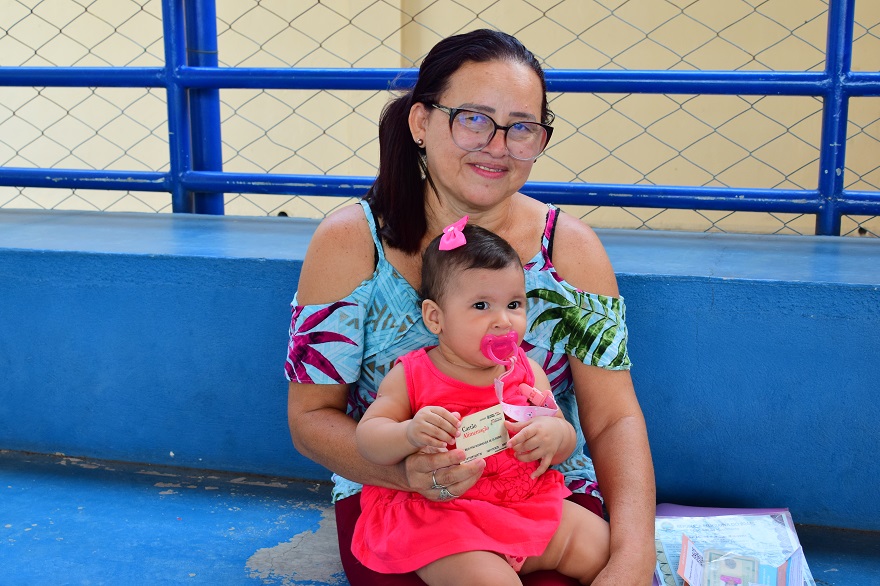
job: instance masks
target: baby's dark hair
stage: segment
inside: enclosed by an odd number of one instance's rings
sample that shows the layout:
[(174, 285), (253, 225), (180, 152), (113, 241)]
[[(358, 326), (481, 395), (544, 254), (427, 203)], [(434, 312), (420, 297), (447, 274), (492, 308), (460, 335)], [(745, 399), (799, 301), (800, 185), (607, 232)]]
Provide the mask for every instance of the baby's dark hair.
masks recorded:
[(523, 268), (518, 254), (508, 242), (494, 233), (474, 224), (468, 224), (461, 230), (467, 243), (452, 250), (439, 251), (439, 245), (442, 235), (431, 241), (423, 255), (420, 296), (422, 300), (429, 299), (439, 303), (446, 292), (449, 278), (461, 270), (474, 269), (500, 270), (513, 265)]

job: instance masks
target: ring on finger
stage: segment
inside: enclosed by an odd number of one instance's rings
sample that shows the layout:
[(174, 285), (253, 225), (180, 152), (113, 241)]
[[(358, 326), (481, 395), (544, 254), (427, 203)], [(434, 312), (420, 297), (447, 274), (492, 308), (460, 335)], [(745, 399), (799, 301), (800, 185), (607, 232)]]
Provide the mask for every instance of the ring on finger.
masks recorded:
[(435, 476), (436, 470), (431, 471), (432, 480), (432, 484), (431, 489), (440, 489), (441, 491), (446, 489), (447, 488), (443, 485), (439, 484), (438, 483)]
[(450, 500), (458, 497), (459, 496), (450, 492), (447, 487), (443, 486), (440, 489), (440, 493), (437, 500), (443, 501)]

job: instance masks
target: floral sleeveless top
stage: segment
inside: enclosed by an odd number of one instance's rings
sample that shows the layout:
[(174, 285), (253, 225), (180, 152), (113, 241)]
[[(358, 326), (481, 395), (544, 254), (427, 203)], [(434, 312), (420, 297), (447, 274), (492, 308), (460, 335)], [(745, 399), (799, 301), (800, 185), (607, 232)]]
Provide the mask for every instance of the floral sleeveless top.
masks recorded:
[[(416, 349), (437, 344), (436, 336), (429, 332), (422, 321), (418, 294), (386, 259), (369, 203), (361, 200), (376, 248), (377, 264), (373, 274), (344, 299), (328, 304), (301, 306), (293, 299), (286, 369), (287, 380), (310, 384), (350, 384), (347, 414), (358, 421), (375, 398), (380, 382), (399, 356)], [(564, 475), (566, 484), (572, 492), (588, 493), (600, 498), (592, 461), (585, 454), (585, 441), (581, 430), (569, 362), (570, 357), (586, 364), (613, 370), (628, 370), (631, 364), (627, 352), (627, 332), (623, 297), (614, 298), (583, 292), (568, 284), (557, 273), (549, 257), (558, 209), (550, 204), (540, 250), (524, 267), (528, 302), (527, 315), (528, 327), (521, 347), (546, 371), (558, 406), (577, 431), (578, 445), (571, 457), (554, 467)], [(362, 486), (334, 473), (333, 501), (359, 493)]]

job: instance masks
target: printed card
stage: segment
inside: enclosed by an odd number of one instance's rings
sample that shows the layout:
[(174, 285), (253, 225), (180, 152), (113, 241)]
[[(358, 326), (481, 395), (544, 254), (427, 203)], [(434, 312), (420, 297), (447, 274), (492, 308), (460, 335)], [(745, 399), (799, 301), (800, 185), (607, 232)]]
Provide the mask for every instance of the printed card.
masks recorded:
[(509, 437), (504, 424), (504, 415), (500, 404), (462, 418), (461, 434), (456, 440), (456, 447), (465, 451), (466, 455), (466, 462), (479, 458), (488, 456), (504, 450)]

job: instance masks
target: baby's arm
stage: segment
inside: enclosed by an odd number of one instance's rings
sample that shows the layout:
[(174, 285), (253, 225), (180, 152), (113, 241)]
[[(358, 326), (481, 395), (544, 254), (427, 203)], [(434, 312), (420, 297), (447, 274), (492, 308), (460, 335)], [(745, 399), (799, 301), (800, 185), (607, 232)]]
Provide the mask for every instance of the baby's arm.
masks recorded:
[[(533, 472), (532, 477), (536, 478), (545, 472), (551, 465), (560, 463), (570, 456), (576, 446), (577, 437), (573, 426), (565, 419), (560, 409), (554, 417), (540, 416), (521, 422), (505, 422), (509, 433), (513, 436), (508, 442), (508, 447), (514, 450), (519, 460), (525, 462), (540, 460), (538, 468)], [(535, 377), (535, 388), (540, 389), (550, 389), (550, 383), (545, 373), (537, 363), (529, 358)]]
[(356, 429), (356, 438), (358, 450), (364, 458), (376, 464), (385, 465), (396, 464), (423, 447), (443, 448), (454, 440), (460, 426), (458, 414), (453, 414), (441, 407), (424, 407), (413, 416), (407, 391), (404, 367), (399, 364), (393, 367), (382, 381), (376, 399), (368, 408)]

